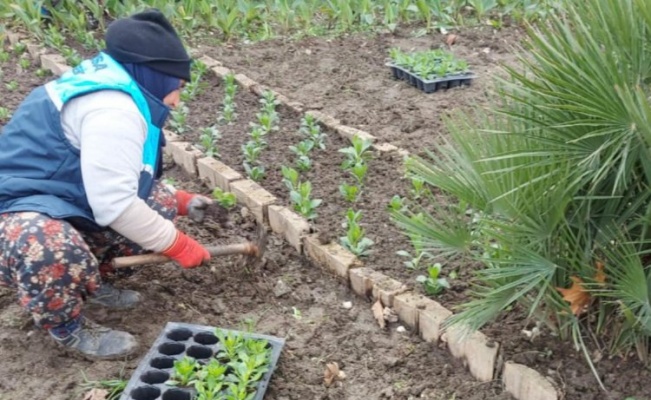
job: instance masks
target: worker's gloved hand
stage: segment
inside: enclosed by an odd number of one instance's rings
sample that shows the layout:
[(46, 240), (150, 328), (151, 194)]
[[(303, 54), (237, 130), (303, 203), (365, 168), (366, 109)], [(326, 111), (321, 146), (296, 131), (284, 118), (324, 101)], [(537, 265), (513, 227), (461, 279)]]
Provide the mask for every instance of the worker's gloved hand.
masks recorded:
[(213, 201), (209, 198), (204, 196), (191, 193), (181, 190), (176, 190), (175, 195), (177, 203), (177, 214), (181, 216), (189, 216), (194, 222), (200, 223), (203, 221), (207, 207), (213, 204)]
[(203, 263), (209, 261), (211, 257), (207, 249), (193, 239), (178, 230), (177, 235), (173, 244), (161, 253), (171, 258), (184, 268), (193, 268), (199, 266)]

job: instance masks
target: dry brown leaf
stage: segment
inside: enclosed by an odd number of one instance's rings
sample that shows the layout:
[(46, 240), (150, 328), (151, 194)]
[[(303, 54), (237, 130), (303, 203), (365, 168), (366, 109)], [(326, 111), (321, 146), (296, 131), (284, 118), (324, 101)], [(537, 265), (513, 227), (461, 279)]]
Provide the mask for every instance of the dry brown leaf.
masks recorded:
[(574, 315), (578, 315), (584, 311), (587, 307), (590, 301), (590, 295), (585, 290), (583, 286), (583, 282), (579, 277), (573, 276), (570, 278), (573, 282), (572, 286), (568, 289), (562, 288), (556, 288), (563, 296), (564, 300), (570, 303), (571, 310)]
[(457, 39), (457, 35), (451, 34), (449, 34), (446, 38), (446, 44), (451, 47), (455, 43)]
[(385, 328), (386, 325), (384, 313), (384, 309), (380, 300), (377, 300), (372, 307), (372, 311), (375, 318), (379, 324), (381, 328)]
[(94, 388), (85, 394), (83, 400), (105, 400), (108, 398), (109, 394), (108, 390), (102, 389)]
[(337, 379), (345, 379), (345, 373), (340, 370), (337, 362), (326, 363), (326, 369), (324, 373), (324, 383), (327, 388)]

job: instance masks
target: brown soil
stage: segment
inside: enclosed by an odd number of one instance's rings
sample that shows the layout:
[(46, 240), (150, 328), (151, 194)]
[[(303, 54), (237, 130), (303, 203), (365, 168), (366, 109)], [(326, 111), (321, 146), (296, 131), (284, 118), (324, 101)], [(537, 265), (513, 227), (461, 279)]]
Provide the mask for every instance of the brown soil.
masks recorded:
[[(185, 271), (171, 264), (139, 268), (135, 274), (116, 284), (143, 292), (145, 299), (135, 310), (111, 311), (99, 308), (89, 308), (86, 315), (99, 323), (134, 333), (142, 345), (133, 359), (118, 361), (88, 361), (73, 355), (59, 347), (34, 325), (16, 303), (15, 292), (5, 289), (0, 290), (0, 399), (22, 398), (58, 400), (82, 398), (83, 375), (92, 380), (129, 377), (168, 320), (237, 329), (251, 325), (254, 332), (284, 337), (287, 342), (265, 398), (280, 400), (329, 399), (473, 399), (510, 399), (497, 382), (484, 384), (476, 382), (459, 362), (451, 358), (446, 350), (423, 342), (414, 335), (396, 332), (397, 324), (381, 331), (371, 314), (369, 303), (356, 297), (347, 287), (323, 271), (311, 265), (280, 239), (271, 236), (264, 266), (253, 268), (237, 268), (234, 258), (214, 259), (208, 267)], [(180, 227), (205, 243), (232, 243), (254, 238), (254, 224), (242, 217), (237, 210), (229, 214), (229, 220), (222, 229), (210, 220), (200, 227), (180, 220)], [(326, 362), (338, 362), (347, 377), (329, 388), (323, 385), (323, 374)], [(14, 92), (2, 91), (3, 97), (14, 109), (33, 85), (44, 81), (33, 78)], [(209, 190), (188, 178), (172, 167), (168, 174), (183, 188), (208, 194)], [(8, 80), (19, 78), (14, 69), (2, 67)], [(284, 283), (290, 292), (277, 297), (275, 289)], [(342, 307), (345, 301), (352, 301), (352, 309)], [(207, 107), (215, 113), (214, 104)]]
[[(124, 362), (90, 362), (71, 357), (56, 347), (20, 313), (10, 292), (0, 296), (0, 354), (6, 355), (0, 363), (0, 393), (31, 398), (76, 399), (81, 369), (92, 379), (116, 377), (123, 368), (127, 378), (167, 320), (239, 328), (247, 318), (256, 321), (254, 331), (285, 337), (288, 341), (266, 398), (271, 399), (508, 399), (497, 383), (479, 384), (447, 353), (408, 335), (397, 334), (393, 325), (387, 332), (378, 329), (369, 311), (369, 303), (352, 295), (349, 289), (309, 264), (277, 238), (272, 238), (267, 264), (261, 269), (246, 271), (236, 269), (231, 259), (214, 260), (209, 274), (206, 269), (182, 271), (171, 265), (143, 268), (122, 285), (143, 291), (147, 301), (135, 310), (108, 313), (102, 310), (91, 310), (90, 316), (102, 323), (135, 333), (143, 345), (135, 360)], [(296, 42), (277, 41), (232, 47), (200, 49), (229, 66), (315, 109), (319, 109), (393, 144), (418, 152), (436, 142), (444, 133), (441, 116), (478, 102), (484, 104), (491, 77), (499, 73), (497, 62), (513, 62), (515, 56), (508, 50), (521, 34), (517, 30), (493, 31), (471, 29), (461, 32), (453, 51), (469, 61), (479, 78), (471, 87), (427, 95), (391, 78), (384, 64), (388, 47), (399, 46), (404, 49), (437, 47), (444, 41), (442, 36), (411, 37), (386, 35), (373, 38), (362, 35), (330, 40), (310, 38)], [(637, 400), (651, 398), (650, 373), (631, 360), (603, 359), (596, 366), (610, 392), (601, 392), (580, 354), (547, 332), (531, 344), (520, 332), (528, 323), (517, 311), (488, 327), (485, 333), (501, 342), (505, 358), (529, 365), (548, 377), (560, 388), (566, 399), (624, 399), (630, 395)], [(406, 194), (410, 186), (400, 178), (400, 160), (376, 153), (370, 165), (366, 190), (356, 207), (363, 210), (362, 221), (369, 237), (376, 241), (375, 252), (366, 260), (369, 266), (412, 284), (416, 274), (405, 270), (395, 252), (410, 246), (390, 222), (384, 208), (393, 194)], [(313, 151), (315, 166), (306, 176), (314, 185), (314, 197), (324, 199), (315, 226), (325, 241), (342, 235), (343, 213), (347, 207), (336, 190), (342, 179), (338, 149), (348, 144), (329, 131), (328, 153)], [(300, 116), (281, 108), (281, 132), (273, 133), (262, 160), (269, 168), (263, 186), (285, 201), (288, 193), (279, 183), (279, 166), (294, 160), (285, 147), (298, 141), (297, 130)], [(237, 99), (239, 118), (233, 126), (221, 126), (220, 152), (225, 163), (241, 170), (240, 144), (247, 140), (248, 122), (253, 120), (258, 107), (257, 99), (249, 93), (239, 93)], [(191, 126), (194, 130), (216, 123), (223, 90), (218, 80), (210, 79), (204, 91), (192, 104)], [(253, 227), (233, 212), (225, 229), (182, 225), (205, 242), (237, 242), (253, 236)], [(460, 279), (453, 281), (453, 291), (438, 299), (450, 308), (464, 300), (471, 271), (458, 265), (446, 265), (446, 269), (459, 269)], [(330, 388), (323, 387), (322, 376), (326, 362), (338, 361), (347, 374), (346, 380)], [(280, 279), (293, 291), (277, 299), (272, 292)], [(198, 188), (194, 182), (179, 177), (179, 186)], [(343, 309), (342, 301), (353, 301), (352, 310)], [(300, 320), (294, 317), (293, 306), (303, 314)]]

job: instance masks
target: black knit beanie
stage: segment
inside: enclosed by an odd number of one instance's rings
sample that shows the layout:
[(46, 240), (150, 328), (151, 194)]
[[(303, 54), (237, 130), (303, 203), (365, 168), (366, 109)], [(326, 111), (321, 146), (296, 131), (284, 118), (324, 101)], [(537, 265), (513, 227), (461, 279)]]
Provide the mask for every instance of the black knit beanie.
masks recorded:
[(116, 20), (109, 25), (105, 36), (106, 48), (105, 52), (117, 61), (123, 63), (145, 64), (150, 68), (165, 74), (185, 80), (190, 81), (190, 70), (191, 60), (174, 28), (161, 12), (155, 8), (125, 18)]

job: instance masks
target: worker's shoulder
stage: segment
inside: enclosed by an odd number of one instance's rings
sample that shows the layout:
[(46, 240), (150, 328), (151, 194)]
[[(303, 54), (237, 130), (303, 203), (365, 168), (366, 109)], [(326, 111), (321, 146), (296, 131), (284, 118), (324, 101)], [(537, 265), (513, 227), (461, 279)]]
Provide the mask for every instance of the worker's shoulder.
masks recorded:
[(98, 110), (104, 110), (111, 109), (129, 112), (138, 113), (138, 108), (132, 97), (127, 93), (117, 90), (99, 90), (78, 97), (70, 101), (71, 106), (82, 108), (88, 112)]

